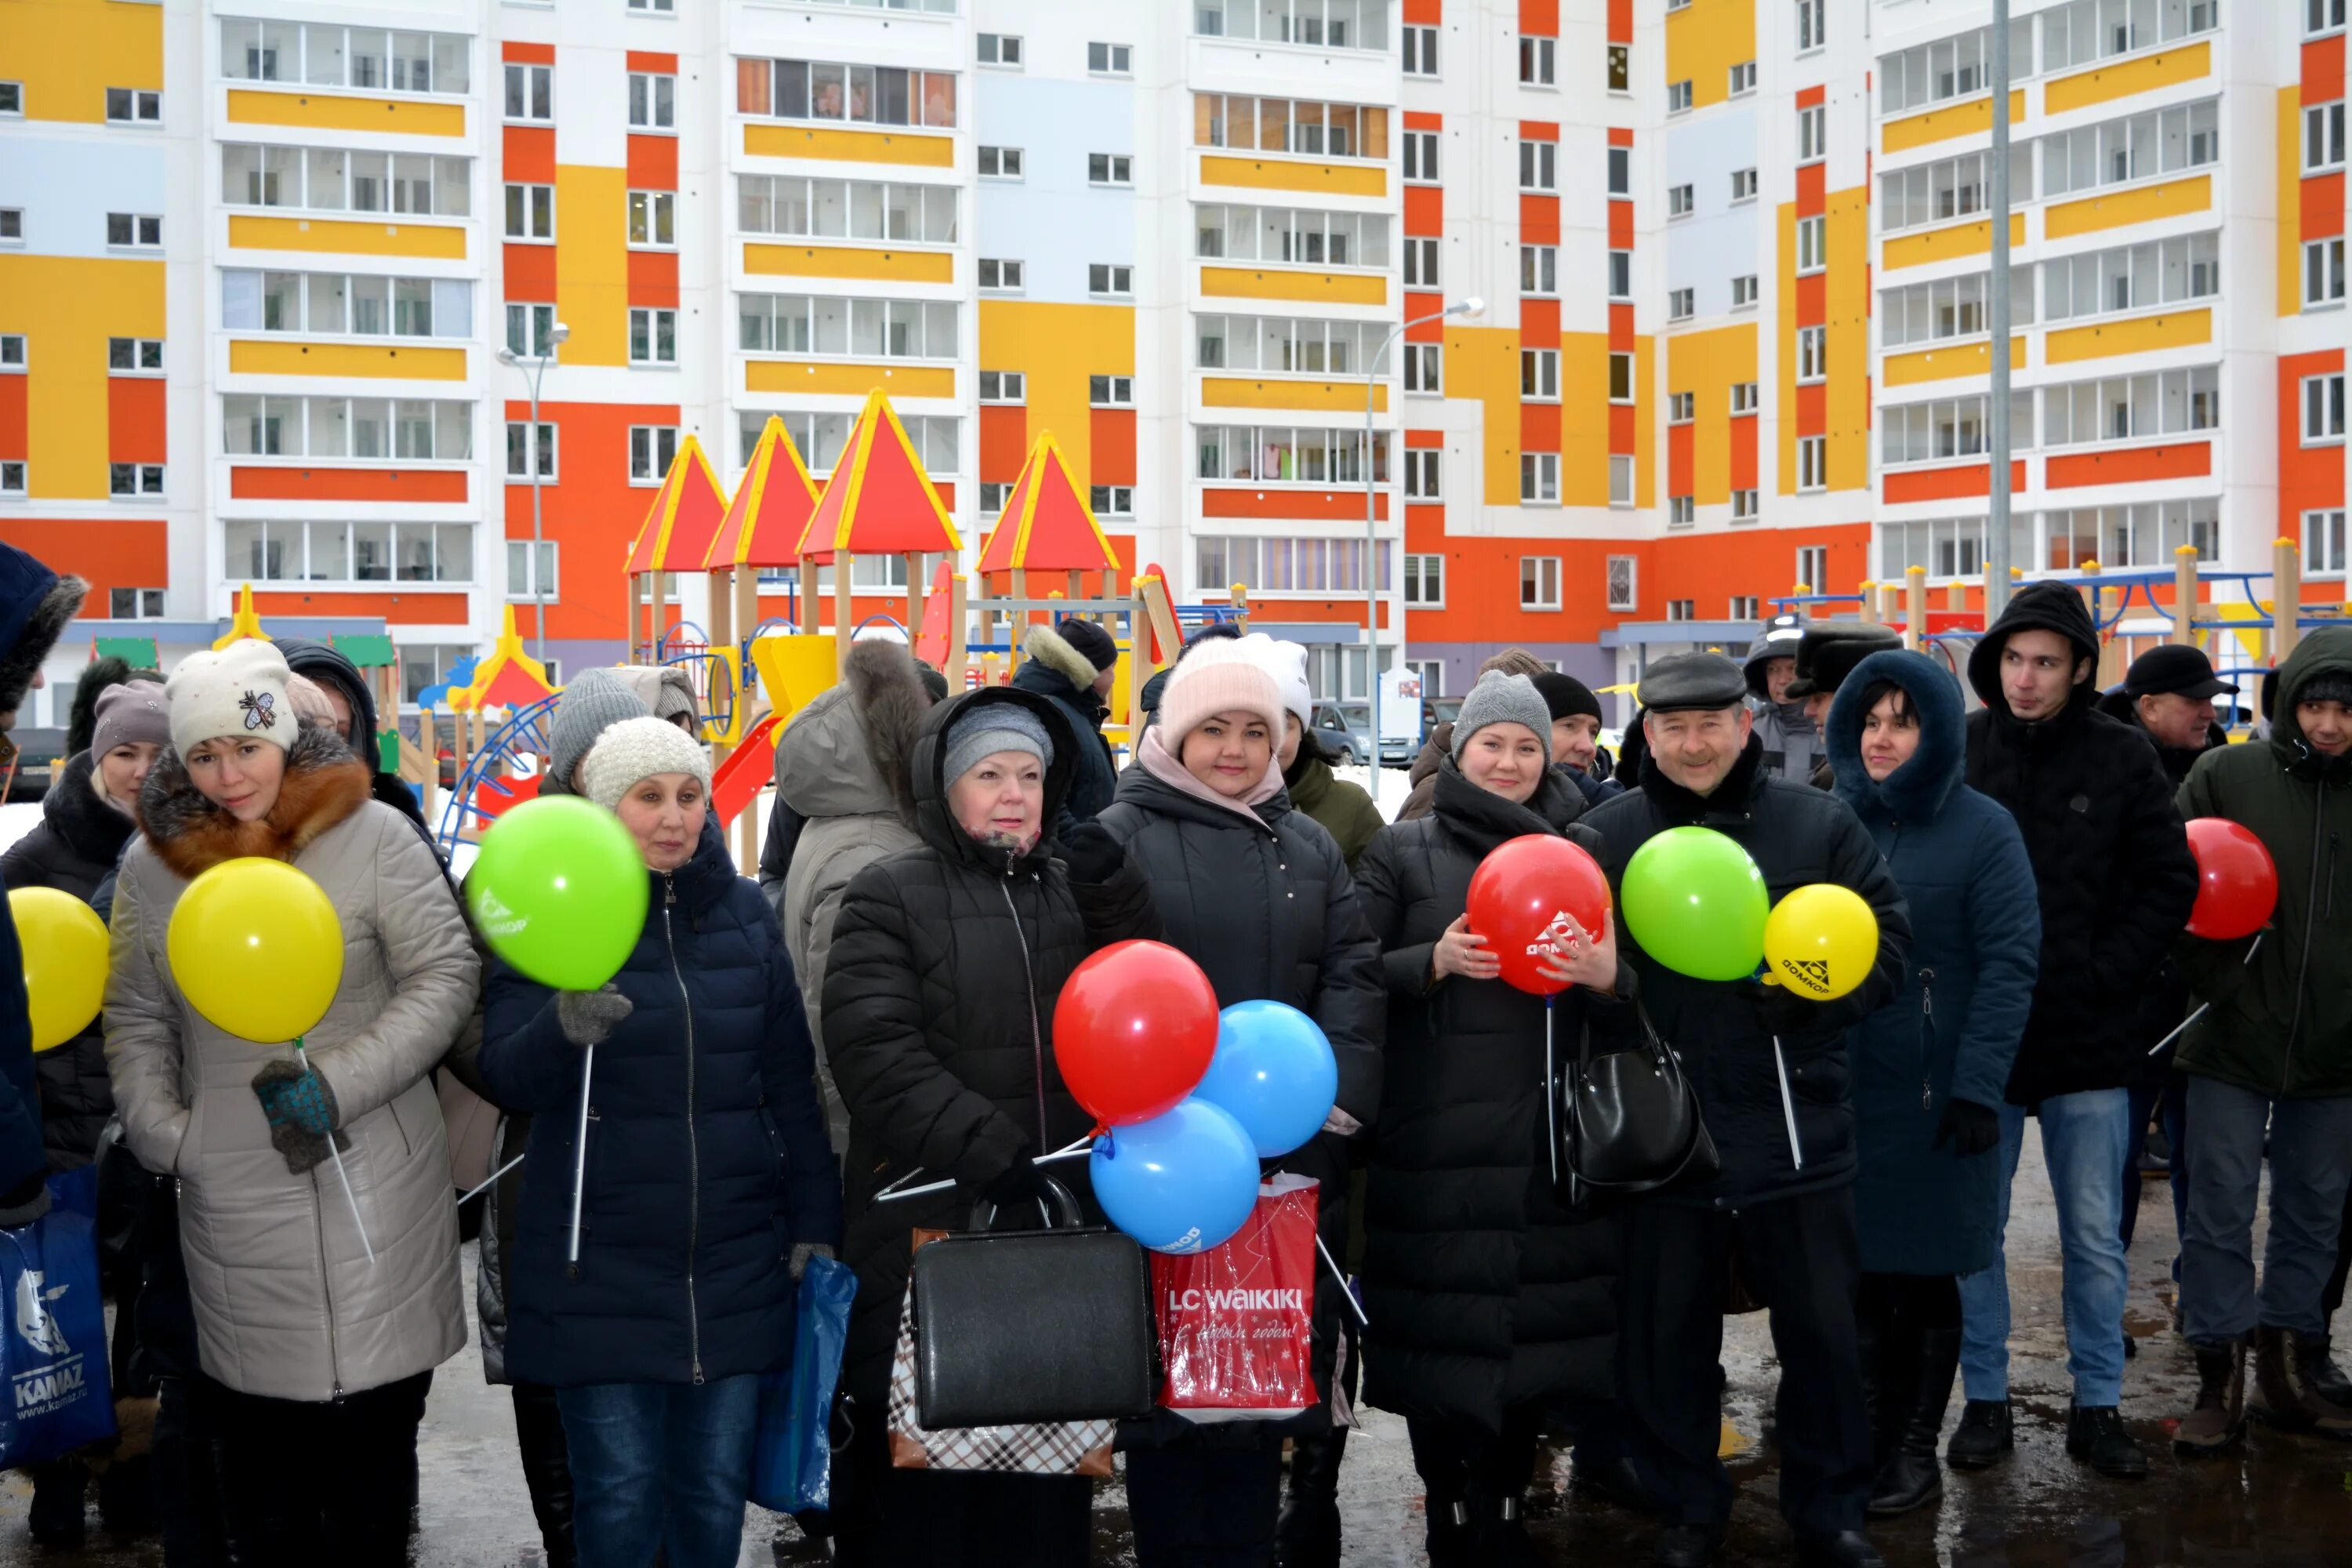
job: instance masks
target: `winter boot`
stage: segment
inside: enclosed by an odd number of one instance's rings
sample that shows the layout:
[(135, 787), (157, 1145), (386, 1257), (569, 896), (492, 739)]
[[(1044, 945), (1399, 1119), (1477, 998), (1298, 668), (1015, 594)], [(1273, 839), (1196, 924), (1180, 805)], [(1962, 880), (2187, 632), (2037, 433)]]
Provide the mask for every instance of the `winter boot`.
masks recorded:
[(34, 1484), (28, 1521), (33, 1543), (47, 1551), (79, 1552), (85, 1542), (89, 1472), (78, 1458), (69, 1457), (43, 1462), (30, 1468)]
[(519, 1455), (550, 1568), (575, 1568), (577, 1553), (573, 1530), (573, 1489), (562, 1422), (553, 1390), (541, 1384), (516, 1384), (512, 1391)]
[(2116, 1405), (2089, 1407), (2076, 1405), (2070, 1407), (2066, 1445), (2069, 1455), (2087, 1461), (2095, 1472), (2113, 1479), (2144, 1479), (2149, 1468), (2146, 1454), (2124, 1426)]
[(2265, 1325), (2257, 1329), (2253, 1344), (2257, 1392), (2248, 1409), (2254, 1417), (2284, 1430), (2352, 1438), (2352, 1409), (2328, 1400), (2313, 1382), (2311, 1363), (2326, 1355), (2294, 1331)]
[(1942, 1471), (1937, 1458), (1937, 1441), (1957, 1371), (1961, 1336), (1958, 1328), (1932, 1328), (1920, 1331), (1910, 1386), (1911, 1401), (1893, 1449), (1883, 1463), (1865, 1509), (1870, 1517), (1892, 1517), (1939, 1500), (1943, 1491)]
[(2352, 1383), (2333, 1361), (2330, 1337), (2326, 1335), (2303, 1337), (2301, 1342), (2308, 1354), (2306, 1363), (2308, 1381), (2332, 1404), (2352, 1407)]
[(1796, 1561), (1800, 1568), (1885, 1568), (1885, 1563), (1866, 1535), (1857, 1530), (1829, 1533), (1801, 1534), (1798, 1537)]
[(1483, 1568), (1545, 1568), (1548, 1561), (1527, 1533), (1522, 1514), (1524, 1499), (1517, 1493), (1482, 1496), (1474, 1499), (1478, 1530), (1476, 1559)]
[(1344, 1454), (1346, 1429), (1336, 1428), (1326, 1436), (1299, 1437), (1294, 1440), (1286, 1494), (1277, 1520), (1276, 1561), (1279, 1568), (1339, 1568), (1341, 1548), (1341, 1525), (1337, 1496), (1338, 1479)]
[(2245, 1373), (2247, 1341), (2237, 1337), (2220, 1346), (2193, 1346), (2200, 1379), (2200, 1387), (2193, 1411), (2178, 1425), (2173, 1441), (2176, 1452), (2184, 1456), (2210, 1455), (2242, 1441), (2245, 1427)]
[(1961, 1419), (1946, 1448), (1946, 1459), (1955, 1469), (1987, 1469), (2013, 1448), (2011, 1414), (2006, 1400), (1991, 1401), (1969, 1399), (1966, 1403)]

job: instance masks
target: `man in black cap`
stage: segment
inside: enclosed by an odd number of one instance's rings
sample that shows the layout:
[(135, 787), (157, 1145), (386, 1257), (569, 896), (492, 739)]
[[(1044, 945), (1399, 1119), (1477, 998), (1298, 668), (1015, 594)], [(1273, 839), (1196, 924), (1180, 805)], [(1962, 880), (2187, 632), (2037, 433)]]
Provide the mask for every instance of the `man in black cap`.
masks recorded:
[(1595, 777), (1592, 771), (1597, 759), (1601, 710), (1596, 695), (1581, 681), (1558, 671), (1543, 670), (1530, 677), (1538, 693), (1544, 698), (1551, 718), (1551, 742), (1555, 766), (1579, 790), (1588, 806), (1623, 793), (1627, 785), (1617, 780)]
[(2098, 710), (2142, 729), (2153, 742), (2168, 776), (2177, 788), (2203, 752), (2229, 743), (2227, 731), (2216, 721), (2215, 696), (2238, 693), (2241, 688), (2218, 678), (2205, 652), (2194, 646), (2162, 644), (2139, 656), (2128, 668), (2122, 688), (2099, 699)]
[[(1798, 643), (1794, 661), (1794, 675), (1783, 693), (1789, 700), (1800, 703), (1817, 734), (1825, 734), (1828, 714), (1836, 692), (1845, 678), (1872, 654), (1902, 647), (1902, 636), (1889, 627), (1853, 621), (1814, 623), (1805, 626)], [(1825, 755), (1818, 759), (1807, 782), (1822, 790), (1834, 789), (1834, 774)]]
[(1113, 752), (1099, 730), (1108, 715), (1107, 696), (1116, 677), (1117, 643), (1098, 623), (1073, 616), (1050, 626), (1031, 626), (1023, 641), (1024, 658), (1009, 684), (1045, 698), (1060, 707), (1078, 738), (1074, 773), (1057, 826), (1057, 835), (1091, 819), (1110, 804), (1118, 779)]
[[(1645, 1013), (1688, 1073), (1722, 1163), (1717, 1176), (1629, 1201), (1619, 1352), (1627, 1404), (1645, 1429), (1642, 1466), (1666, 1524), (1655, 1561), (1674, 1568), (1707, 1563), (1719, 1547), (1733, 1500), (1732, 1482), (1718, 1458), (1721, 1327), (1729, 1264), (1769, 1310), (1783, 1394), (1777, 1405), (1783, 1512), (1797, 1533), (1799, 1563), (1863, 1568), (1882, 1563), (1861, 1528), (1874, 1462), (1853, 1310), (1860, 1270), (1852, 1193), (1856, 1157), (1843, 1039), (1845, 1028), (1894, 994), (1910, 943), (1906, 903), (1867, 831), (1841, 799), (1769, 772), (1740, 668), (1719, 654), (1692, 653), (1656, 660), (1638, 686), (1646, 748), (1635, 788), (1585, 813), (1602, 841), (1597, 856), (1615, 885), (1642, 845), (1671, 828), (1699, 825), (1731, 837), (1753, 858), (1773, 900), (1807, 883), (1832, 882), (1852, 889), (1873, 908), (1881, 933), (1876, 963), (1860, 988), (1820, 1004), (1754, 980), (1702, 981), (1665, 967), (1621, 923), (1621, 951), (1637, 973)], [(1595, 1021), (1596, 1050), (1638, 1045), (1638, 1026)]]
[(1767, 768), (1801, 784), (1810, 779), (1820, 747), (1820, 731), (1790, 688), (1796, 676), (1796, 659), (1806, 623), (1795, 615), (1782, 615), (1767, 623), (1750, 647), (1742, 671)]
[[(2183, 929), (2198, 882), (2171, 787), (2145, 733), (2094, 709), (2099, 635), (2083, 598), (2071, 585), (2042, 582), (2019, 591), (1969, 656), (1967, 675), (1985, 707), (1968, 720), (1967, 784), (2006, 805), (2019, 823), (2035, 873), (2043, 933), (2032, 1006), (2002, 1106), (2002, 1229), (2028, 1110), (2037, 1115), (2058, 1217), (2063, 1271), (2062, 1296), (2074, 1385), (2066, 1448), (2103, 1475), (2131, 1479), (2147, 1474), (2147, 1457), (2119, 1419), (2127, 1266), (2120, 1237), (2122, 1180), (2131, 1120), (2128, 1089), (2152, 1045), (2141, 1006)], [(1990, 1268), (1962, 1278), (1964, 1413), (1946, 1455), (1956, 1468), (1985, 1468), (2012, 1447), (2008, 1390), (2009, 1291), (2000, 1252)]]

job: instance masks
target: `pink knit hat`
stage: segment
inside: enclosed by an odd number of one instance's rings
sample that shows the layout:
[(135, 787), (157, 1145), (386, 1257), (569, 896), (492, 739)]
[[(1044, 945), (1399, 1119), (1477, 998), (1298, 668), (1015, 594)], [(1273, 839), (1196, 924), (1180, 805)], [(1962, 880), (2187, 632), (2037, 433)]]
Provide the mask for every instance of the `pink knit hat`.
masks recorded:
[(1199, 644), (1177, 664), (1162, 694), (1158, 721), (1164, 733), (1162, 743), (1172, 754), (1181, 754), (1183, 739), (1211, 715), (1237, 710), (1263, 718), (1277, 745), (1284, 731), (1285, 709), (1276, 675), (1271, 640), (1260, 633), (1238, 639), (1213, 638)]

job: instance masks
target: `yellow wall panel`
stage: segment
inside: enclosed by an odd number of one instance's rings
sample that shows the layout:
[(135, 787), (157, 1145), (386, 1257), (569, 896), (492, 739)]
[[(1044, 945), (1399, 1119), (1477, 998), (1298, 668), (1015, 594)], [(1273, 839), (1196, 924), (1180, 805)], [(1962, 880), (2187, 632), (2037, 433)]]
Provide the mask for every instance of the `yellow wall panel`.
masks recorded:
[[(1793, 202), (1780, 206), (1777, 256), (1783, 258), (1778, 268), (1777, 344), (1778, 380), (1771, 391), (1777, 434), (1776, 493), (1793, 494), (1795, 479), (1797, 284), (1794, 271), (1796, 212)], [(1763, 491), (1764, 456), (1759, 439), (1759, 494)]]
[(27, 485), (29, 500), (103, 500), (109, 495), (109, 387), (107, 339), (110, 336), (165, 337), (165, 264), (160, 260), (57, 257), (0, 252), (0, 331), (27, 334)]
[(380, 257), (465, 259), (467, 232), (462, 226), (399, 221), (391, 222), (282, 217), (234, 214), (228, 219), (228, 244), (234, 247), (321, 253), (343, 253)]
[(1202, 267), (1200, 291), (1206, 296), (1381, 306), (1388, 303), (1385, 276), (1377, 275), (1345, 275), (1279, 270), (1262, 270), (1243, 267)]
[(746, 242), (744, 267), (747, 273), (787, 277), (813, 277), (945, 285), (953, 280), (953, 257), (948, 252), (830, 246), (780, 245)]
[[(1684, 9), (1669, 13), (1665, 18), (1666, 82), (1688, 79), (1692, 84), (1694, 108), (1703, 108), (1727, 99), (1730, 66), (1757, 58), (1755, 0), (1694, 0)], [(1580, 68), (1595, 68), (1580, 60)]]
[[(1482, 403), (1484, 447), (1480, 459), (1485, 505), (1515, 507), (1519, 501), (1519, 360), (1520, 336), (1515, 329), (1448, 326), (1444, 341), (1447, 398), (1454, 400), (1473, 399)], [(1570, 368), (1563, 363), (1564, 377)]]
[(1825, 194), (1829, 267), (1825, 289), (1828, 361), (1825, 402), (1829, 488), (1832, 491), (1862, 489), (1868, 487), (1869, 437), (1872, 422), (1869, 374), (1869, 190), (1866, 185)]
[[(1990, 96), (1883, 122), (1881, 126), (1881, 153), (1891, 154), (1971, 134), (1986, 134), (1990, 132), (1992, 99)], [(2022, 89), (2011, 90), (2010, 121), (2013, 126), (2025, 118), (2025, 96)]]
[[(1608, 398), (1609, 334), (1605, 332), (1562, 332), (1559, 344), (1561, 382), (1560, 500), (1562, 506), (1605, 508), (1609, 505), (1609, 453), (1612, 405)], [(1516, 406), (1507, 415), (1515, 446), (1519, 426)], [(1637, 355), (1635, 388), (1637, 401), (1641, 391), (1640, 360)], [(1511, 491), (1516, 496), (1517, 481), (1515, 465)]]
[(2044, 111), (2057, 114), (2105, 103), (2131, 95), (2202, 79), (2211, 73), (2211, 47), (2210, 41), (2201, 41), (2049, 80), (2043, 88)]
[[(1362, 413), (1365, 405), (1365, 387), (1361, 383), (1234, 377), (1205, 377), (1202, 384), (1202, 402), (1205, 406)], [(1384, 381), (1373, 384), (1373, 407), (1383, 413), (1388, 409), (1388, 384)]]
[(1656, 340), (1651, 335), (1636, 334), (1634, 346), (1636, 403), (1635, 415), (1635, 506), (1645, 509), (1655, 505), (1655, 447), (1658, 401), (1655, 387)]
[(467, 374), (466, 352), (463, 348), (404, 347), (320, 343), (281, 339), (233, 341), (230, 345), (229, 369), (231, 373), (461, 381)]
[(1203, 184), (1381, 198), (1387, 195), (1386, 169), (1379, 164), (1353, 163), (1309, 163), (1203, 154), (1201, 160), (1201, 178)]
[(1758, 327), (1753, 321), (1697, 332), (1678, 334), (1667, 339), (1666, 394), (1692, 394), (1694, 405), (1692, 466), (1693, 496), (1698, 505), (1724, 504), (1729, 500), (1729, 389), (1735, 384), (1758, 380)]
[[(1887, 272), (1911, 266), (1990, 252), (1990, 218), (1914, 233), (1898, 235), (1882, 241), (1881, 264)], [(2011, 243), (2014, 247), (2025, 244), (2025, 216), (2021, 213), (2011, 214)]]
[(762, 361), (746, 363), (746, 390), (751, 392), (815, 394), (863, 397), (877, 388), (895, 397), (952, 398), (955, 395), (955, 374), (952, 366), (913, 366), (875, 363), (816, 363)]
[[(1888, 355), (1882, 361), (1882, 376), (1888, 388), (1961, 377), (1990, 374), (1990, 342), (1980, 342), (1952, 348)], [(2027, 340), (2021, 336), (2012, 338), (2011, 371), (2023, 370), (2027, 363)]]
[(558, 164), (556, 172), (556, 282), (558, 316), (571, 330), (562, 352), (568, 363), (607, 365), (625, 364), (627, 313), (626, 172), (623, 167)]
[[(1022, 372), (1025, 376), (1027, 440), (1047, 432), (1054, 434), (1078, 486), (1090, 486), (1092, 416), (1087, 378), (1096, 374), (1134, 374), (1135, 310), (1130, 305), (1067, 303), (985, 299), (980, 301), (979, 363), (991, 370)], [(967, 472), (980, 472), (976, 457)]]
[(2203, 344), (2212, 341), (2212, 311), (2206, 308), (2136, 318), (2126, 321), (2049, 331), (2044, 337), (2044, 363), (2055, 365), (2109, 356)]
[(466, 134), (466, 107), (461, 103), (233, 89), (227, 93), (227, 118), (231, 122), (289, 126), (310, 129), (457, 137)]
[(2301, 110), (2299, 84), (2291, 84), (2278, 90), (2276, 147), (2277, 183), (2276, 295), (2275, 313), (2282, 316), (2300, 313), (2301, 246), (2300, 222)]
[[(161, 89), (164, 87), (161, 5), (94, 3), (90, 0), (11, 0), (0, 8), (0, 78), (23, 81), (25, 115), (29, 120), (104, 123), (107, 87)], [(103, 468), (97, 495), (105, 495)]]
[(2199, 175), (2123, 191), (2117, 194), (2053, 205), (2045, 209), (2043, 225), (2045, 238), (2056, 239), (2209, 210), (2212, 204), (2211, 176)]
[(944, 168), (953, 167), (954, 145), (950, 137), (898, 132), (884, 132), (755, 123), (745, 126), (745, 153), (756, 156), (832, 160)]

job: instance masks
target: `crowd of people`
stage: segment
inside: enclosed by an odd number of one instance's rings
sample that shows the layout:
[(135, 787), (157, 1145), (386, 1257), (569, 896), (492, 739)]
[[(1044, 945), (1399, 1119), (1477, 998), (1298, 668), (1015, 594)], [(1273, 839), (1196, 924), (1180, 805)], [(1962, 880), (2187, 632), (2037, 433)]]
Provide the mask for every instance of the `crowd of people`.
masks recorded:
[[(367, 684), (331, 647), (247, 639), (155, 672), (90, 662), (70, 703), (72, 756), (0, 871), (89, 901), (112, 931), (103, 1016), (35, 1059), (10, 921), (0, 936), (0, 1225), (39, 1217), (50, 1173), (98, 1163), (115, 1386), (146, 1449), (62, 1458), (36, 1470), (33, 1539), (78, 1545), (93, 1482), (109, 1529), (160, 1534), (171, 1566), (403, 1563), (417, 1504), (417, 1432), (434, 1375), (467, 1339), (460, 1240), (480, 1238), (473, 1319), (489, 1378), (510, 1386), (520, 1461), (551, 1564), (717, 1568), (739, 1554), (762, 1378), (792, 1363), (797, 1280), (819, 1256), (856, 1270), (827, 1510), (801, 1520), (846, 1563), (1048, 1565), (1089, 1560), (1092, 1479), (908, 1465), (891, 1436), (889, 1388), (914, 1246), (986, 1210), (1100, 1215), (1080, 1165), (1041, 1164), (1093, 1127), (1057, 1072), (1048, 1027), (1063, 984), (1090, 952), (1137, 937), (1172, 944), (1201, 966), (1222, 1005), (1271, 999), (1312, 1017), (1339, 1065), (1335, 1106), (1309, 1142), (1265, 1167), (1312, 1180), (1325, 1248), (1311, 1303), (1313, 1405), (1282, 1419), (1198, 1424), (1169, 1409), (1118, 1431), (1138, 1560), (1149, 1568), (1336, 1568), (1343, 1551), (1337, 1488), (1357, 1400), (1405, 1419), (1435, 1565), (1538, 1563), (1521, 1513), (1543, 1430), (1565, 1436), (1580, 1491), (1654, 1520), (1657, 1563), (1704, 1565), (1720, 1551), (1734, 1487), (1718, 1456), (1726, 1313), (1764, 1308), (1778, 1357), (1780, 1500), (1801, 1564), (1877, 1564), (1864, 1522), (1925, 1507), (2012, 1447), (2004, 1230), (2028, 1121), (2038, 1121), (2063, 1245), (2069, 1451), (2099, 1477), (2143, 1477), (2149, 1455), (2123, 1420), (2125, 1259), (2150, 1123), (2160, 1122), (2179, 1222), (2179, 1308), (2200, 1388), (2173, 1440), (2183, 1455), (2229, 1447), (2253, 1415), (2289, 1432), (2352, 1436), (2352, 1393), (2330, 1355), (2352, 1170), (2352, 902), (2335, 896), (2352, 762), (2352, 631), (2312, 635), (2275, 673), (2262, 732), (2231, 745), (2212, 703), (2230, 688), (2194, 647), (2157, 648), (2103, 696), (2097, 629), (2072, 588), (2021, 590), (1967, 658), (1965, 681), (1876, 626), (1775, 622), (1741, 663), (1706, 652), (1654, 660), (1613, 760), (1595, 693), (1521, 648), (1498, 652), (1419, 759), (1394, 823), (1321, 752), (1304, 648), (1225, 625), (1205, 628), (1150, 683), (1124, 768), (1103, 733), (1118, 647), (1093, 621), (1031, 627), (1014, 679), (959, 693), (895, 642), (866, 641), (782, 732), (757, 880), (736, 868), (710, 804), (711, 767), (691, 689), (670, 669), (588, 670), (562, 694), (540, 784), (617, 817), (645, 865), (647, 910), (618, 977), (595, 992), (551, 990), (488, 952), (406, 786), (381, 770)], [(1879, 943), (1866, 979), (1838, 1000), (1679, 973), (1614, 921), (1568, 926), (1542, 968), (1557, 1000), (1514, 988), (1468, 913), (1472, 876), (1496, 846), (1537, 835), (1580, 846), (1615, 884), (1647, 843), (1697, 826), (1744, 847), (1771, 894), (1837, 883), (1870, 906)], [(236, 1037), (190, 1005), (165, 939), (192, 879), (243, 855), (290, 861), (325, 890), (343, 926), (341, 986), (301, 1050)], [(1670, 1047), (1701, 1108), (1717, 1169), (1633, 1196), (1561, 1179), (1547, 1037), (1590, 1055)], [(2235, 821), (2270, 849), (2280, 893), (2267, 930), (2231, 942), (2187, 934), (2199, 877), (2184, 821)], [(84, 590), (0, 545), (0, 724), (13, 719)], [(2251, 1241), (2269, 1164), (2267, 1251)]]

